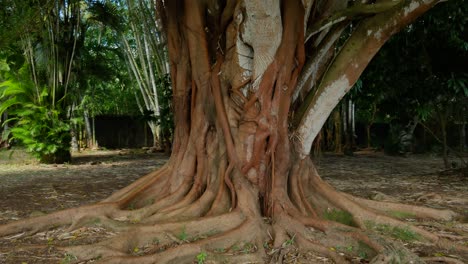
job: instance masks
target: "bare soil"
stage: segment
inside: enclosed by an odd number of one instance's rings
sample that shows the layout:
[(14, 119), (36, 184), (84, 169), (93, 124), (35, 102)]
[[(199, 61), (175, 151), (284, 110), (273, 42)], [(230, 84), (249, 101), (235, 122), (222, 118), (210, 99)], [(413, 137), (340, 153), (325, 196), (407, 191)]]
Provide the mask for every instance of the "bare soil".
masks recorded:
[[(38, 164), (23, 154), (17, 153), (8, 158), (0, 152), (0, 224), (28, 217), (99, 201), (144, 175), (163, 165), (169, 158), (163, 154), (148, 154), (141, 150), (118, 150), (75, 153), (72, 164), (56, 165), (46, 165)], [(395, 157), (369, 151), (359, 152), (352, 156), (324, 154), (314, 159), (322, 177), (339, 190), (361, 197), (376, 200), (401, 202), (441, 209), (450, 209), (459, 213), (460, 218), (450, 222), (418, 221), (407, 215), (398, 216), (460, 244), (468, 245), (468, 177), (455, 173), (444, 172), (441, 158), (425, 155), (412, 155), (408, 157)], [(54, 245), (67, 245), (100, 240), (112, 234), (96, 226), (65, 232), (59, 230), (42, 232), (28, 238), (18, 238), (14, 236), (0, 239), (0, 263), (68, 263), (74, 260), (52, 249)], [(447, 263), (434, 261), (448, 257), (468, 264), (468, 256), (452, 255), (423, 242), (415, 241), (406, 241), (400, 237), (394, 237), (399, 239), (420, 256), (434, 258), (428, 263)], [(332, 263), (329, 259), (310, 253), (303, 254), (292, 248), (285, 262), (298, 263)], [(50, 249), (15, 251), (11, 242), (17, 240), (18, 245), (32, 243), (50, 245)], [(357, 258), (353, 263), (367, 263), (363, 258)], [(143, 254), (145, 249), (139, 249), (135, 254)], [(337, 245), (336, 251), (344, 250)]]

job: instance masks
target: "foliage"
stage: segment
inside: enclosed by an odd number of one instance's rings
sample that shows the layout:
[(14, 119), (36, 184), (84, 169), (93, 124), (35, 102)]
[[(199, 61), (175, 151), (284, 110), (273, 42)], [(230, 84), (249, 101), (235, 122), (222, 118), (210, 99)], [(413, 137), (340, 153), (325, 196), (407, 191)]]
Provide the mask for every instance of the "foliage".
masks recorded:
[(337, 222), (350, 226), (357, 226), (353, 219), (353, 216), (348, 212), (335, 209), (331, 209), (324, 212), (324, 217), (325, 219)]
[(161, 129), (161, 133), (165, 140), (171, 140), (174, 130), (174, 119), (172, 105), (172, 92), (170, 78), (170, 74), (166, 74), (161, 77), (157, 79), (157, 84), (159, 100), (160, 112), (159, 116), (156, 116), (158, 125), (160, 125)]
[(156, 14), (154, 2), (150, 1), (121, 0), (113, 2), (94, 2), (91, 7), (93, 15), (92, 19), (98, 23), (104, 28), (109, 29), (118, 37), (116, 42), (122, 52), (122, 57), (127, 65), (127, 74), (131, 77), (139, 110), (143, 120), (148, 124), (152, 132), (157, 145), (168, 145), (172, 136), (172, 111), (168, 111), (171, 98), (166, 50)]
[(395, 218), (404, 219), (411, 218), (415, 218), (416, 216), (415, 214), (407, 212), (399, 211), (390, 211), (389, 214), (390, 215)]
[(182, 230), (177, 236), (177, 238), (181, 240), (182, 241), (187, 241), (188, 239), (188, 235), (186, 231), (186, 227), (184, 226)]
[(35, 157), (46, 163), (62, 163), (70, 160), (69, 146), (70, 138), (70, 129), (69, 122), (62, 119), (63, 113), (59, 108), (52, 108), (50, 105), (50, 97), (46, 86), (40, 92), (38, 98), (35, 94), (34, 86), (28, 77), (29, 73), (28, 68), (29, 64), (25, 63), (19, 71), (17, 78), (12, 74), (9, 75), (9, 79), (0, 84), (0, 114), (9, 109), (9, 115), (13, 117), (6, 121), (14, 125), (11, 131), (12, 139), (20, 140)]
[(201, 252), (196, 256), (197, 262), (199, 264), (204, 264), (206, 260), (207, 256), (207, 253), (203, 251)]
[(429, 11), (412, 25), (408, 26), (389, 40), (374, 58), (361, 77), (362, 83), (361, 89), (354, 93), (357, 100), (357, 119), (365, 123), (370, 122), (372, 110), (376, 109), (375, 122), (390, 124), (391, 130), (385, 144), (387, 152), (398, 152), (398, 137), (408, 123), (417, 117), (420, 122), (440, 124), (442, 118), (444, 122), (459, 122), (467, 119), (468, 85), (466, 70), (468, 58), (468, 40), (466, 36), (468, 3), (464, 1), (449, 1)]

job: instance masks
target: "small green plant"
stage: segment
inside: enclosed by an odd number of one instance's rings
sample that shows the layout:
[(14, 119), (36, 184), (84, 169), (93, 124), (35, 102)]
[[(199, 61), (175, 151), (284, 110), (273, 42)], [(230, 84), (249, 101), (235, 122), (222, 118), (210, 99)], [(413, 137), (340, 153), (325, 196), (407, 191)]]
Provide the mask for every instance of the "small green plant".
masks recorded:
[(127, 209), (130, 210), (135, 210), (136, 209), (136, 205), (135, 202), (133, 202), (129, 204), (128, 205)]
[(200, 264), (204, 264), (206, 260), (207, 256), (207, 253), (203, 251), (199, 253), (196, 257), (197, 263)]
[(349, 252), (353, 252), (354, 251), (354, 247), (351, 245), (347, 246), (337, 246), (334, 248), (338, 251), (345, 252), (345, 251)]
[(101, 219), (97, 217), (93, 218), (88, 220), (86, 224), (88, 225), (99, 226), (101, 222)]
[(290, 239), (286, 240), (283, 244), (285, 246), (290, 246), (294, 244), (295, 238), (295, 233)]
[(188, 235), (186, 231), (186, 227), (184, 226), (182, 230), (177, 236), (178, 239), (185, 242), (186, 241), (188, 241)]
[(361, 250), (358, 254), (359, 258), (363, 259), (367, 259), (368, 256), (366, 252), (362, 251)]
[(326, 210), (323, 215), (325, 219), (341, 223), (346, 225), (355, 227), (357, 226), (353, 219), (353, 216), (348, 212), (339, 210), (332, 208), (334, 209), (328, 210)]
[(253, 244), (249, 242), (245, 242), (242, 249), (242, 253), (246, 254), (256, 251), (256, 246)]
[(77, 257), (72, 254), (68, 253), (67, 254), (66, 252), (64, 257), (60, 262), (60, 264), (67, 264), (71, 263), (76, 260), (77, 260)]
[(375, 254), (374, 250), (368, 245), (362, 242), (363, 241), (358, 241), (357, 253), (358, 253), (359, 258), (364, 259), (368, 259), (370, 255), (371, 256)]

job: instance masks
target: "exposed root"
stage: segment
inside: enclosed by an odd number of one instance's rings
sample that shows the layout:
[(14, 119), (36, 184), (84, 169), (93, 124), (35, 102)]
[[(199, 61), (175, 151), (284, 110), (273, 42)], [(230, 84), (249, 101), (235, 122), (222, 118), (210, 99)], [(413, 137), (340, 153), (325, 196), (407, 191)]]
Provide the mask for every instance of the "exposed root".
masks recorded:
[(429, 262), (440, 262), (448, 264), (464, 264), (465, 262), (459, 260), (454, 258), (446, 257), (440, 256), (442, 257), (426, 257), (422, 258), (424, 261)]
[(62, 249), (72, 253), (81, 259), (93, 259), (99, 257), (125, 256), (133, 253), (134, 248), (143, 248), (148, 245), (156, 243), (158, 248), (169, 247), (174, 243), (178, 244), (198, 241), (204, 237), (209, 237), (235, 230), (245, 221), (244, 216), (238, 212), (233, 212), (222, 216), (203, 218), (197, 220), (173, 223), (154, 225), (145, 225), (132, 227), (125, 231), (110, 239), (105, 240), (95, 245), (84, 245), (64, 248)]
[(428, 218), (436, 220), (449, 221), (453, 219), (456, 215), (456, 213), (450, 210), (446, 210), (434, 209), (425, 207), (389, 202), (374, 201), (361, 198), (357, 197), (347, 194), (343, 193), (344, 196), (370, 208), (377, 210), (385, 214), (391, 214), (395, 212), (403, 212), (418, 218)]
[(317, 252), (326, 256), (332, 259), (335, 263), (340, 264), (345, 264), (349, 262), (344, 258), (335, 252), (334, 252), (322, 245), (318, 244), (306, 239), (301, 235), (297, 235), (297, 242), (299, 247), (303, 250), (311, 250), (315, 252)]
[(27, 235), (30, 235), (42, 230), (46, 230), (50, 228), (74, 223), (79, 221), (83, 218), (99, 217), (112, 214), (117, 208), (117, 204), (113, 203), (99, 203), (101, 204), (96, 204), (55, 212), (47, 215), (25, 219), (3, 225), (0, 226), (0, 236), (6, 236), (11, 234), (15, 234), (23, 232)]

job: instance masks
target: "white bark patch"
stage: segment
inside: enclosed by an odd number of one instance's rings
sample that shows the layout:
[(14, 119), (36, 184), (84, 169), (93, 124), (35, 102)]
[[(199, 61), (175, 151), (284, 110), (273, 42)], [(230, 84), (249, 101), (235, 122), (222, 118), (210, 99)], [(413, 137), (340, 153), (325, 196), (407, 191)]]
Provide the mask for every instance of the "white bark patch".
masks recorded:
[[(241, 68), (250, 72), (253, 70), (253, 51), (251, 48), (244, 44), (244, 42), (238, 37), (236, 46), (237, 50), (238, 63)], [(246, 71), (244, 71), (243, 75), (246, 72)]]
[[(323, 46), (321, 50), (318, 51), (317, 55), (311, 64), (307, 63), (304, 67), (296, 88), (293, 93), (293, 102), (297, 99), (300, 93), (305, 87), (309, 78), (316, 79), (317, 71), (319, 67), (323, 62), (323, 60), (333, 44), (334, 44), (336, 39), (341, 35), (341, 32), (335, 32), (330, 41), (329, 41)], [(316, 83), (311, 83), (311, 87), (307, 87), (306, 89), (310, 90)]]
[(382, 29), (380, 29), (374, 33), (374, 38), (378, 40), (381, 40), (382, 36)]
[(247, 178), (250, 182), (257, 183), (258, 181), (257, 171), (253, 168), (249, 170), (247, 174)]
[(251, 135), (249, 136), (248, 136), (245, 143), (244, 144), (246, 151), (246, 161), (249, 162), (252, 158), (253, 154), (254, 136), (255, 135)]
[(416, 1), (412, 1), (408, 7), (404, 8), (404, 16), (406, 16), (410, 13), (416, 9), (420, 6), (420, 3)]
[(279, 0), (244, 0), (242, 4), (245, 8), (245, 12), (241, 30), (241, 40), (253, 49), (253, 66), (252, 75), (254, 82), (252, 88), (255, 92), (256, 91), (263, 75), (268, 66), (272, 63), (277, 50), (281, 42), (282, 34), (281, 12)]
[(299, 139), (301, 140), (300, 151), (301, 158), (309, 155), (313, 141), (320, 131), (323, 125), (332, 111), (349, 89), (350, 85), (349, 81), (345, 75), (344, 75), (326, 87), (318, 97), (316, 101), (317, 103), (308, 109), (297, 131)]

